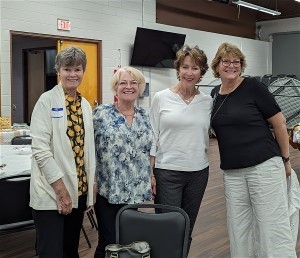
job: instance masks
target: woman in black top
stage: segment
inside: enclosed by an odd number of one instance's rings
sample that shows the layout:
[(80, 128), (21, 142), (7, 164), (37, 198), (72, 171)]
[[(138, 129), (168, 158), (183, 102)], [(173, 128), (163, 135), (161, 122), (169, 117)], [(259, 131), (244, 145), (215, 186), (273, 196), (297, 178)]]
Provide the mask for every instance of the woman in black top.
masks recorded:
[[(222, 84), (213, 89), (212, 94), (214, 104), (211, 119), (211, 124), (218, 140), (221, 163), (221, 168), (224, 172), (225, 197), (226, 201), (228, 230), (232, 257), (296, 257), (295, 247), (293, 243), (289, 220), (286, 181), (286, 176), (290, 176), (291, 166), (289, 159), (289, 146), (285, 119), (271, 92), (254, 78), (244, 78), (240, 76), (247, 66), (244, 54), (235, 46), (224, 42), (219, 48), (212, 62), (211, 66), (215, 77), (220, 77)], [(269, 123), (273, 129), (274, 137), (270, 129)]]

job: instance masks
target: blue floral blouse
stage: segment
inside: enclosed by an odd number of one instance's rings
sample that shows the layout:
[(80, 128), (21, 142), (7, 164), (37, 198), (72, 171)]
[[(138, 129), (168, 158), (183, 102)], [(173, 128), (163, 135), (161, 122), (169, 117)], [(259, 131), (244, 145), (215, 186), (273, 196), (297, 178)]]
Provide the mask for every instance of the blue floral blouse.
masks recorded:
[(104, 104), (97, 107), (93, 112), (94, 129), (95, 135), (96, 159), (96, 170), (98, 186), (98, 193), (102, 196), (108, 199), (109, 203), (116, 204), (127, 204), (140, 203), (152, 199), (150, 171), (150, 152), (152, 141), (152, 136), (151, 127), (148, 115), (144, 109), (135, 107), (135, 113), (132, 125), (128, 124), (124, 116), (117, 110), (113, 104)]

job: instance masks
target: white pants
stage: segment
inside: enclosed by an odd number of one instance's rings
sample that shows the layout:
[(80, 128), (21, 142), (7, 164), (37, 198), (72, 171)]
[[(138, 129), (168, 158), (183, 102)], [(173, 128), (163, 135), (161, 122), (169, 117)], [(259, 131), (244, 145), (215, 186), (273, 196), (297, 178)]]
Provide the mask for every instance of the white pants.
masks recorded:
[(280, 157), (274, 157), (256, 166), (240, 169), (228, 170), (224, 171), (224, 176), (225, 194), (227, 213), (227, 221), (230, 243), (231, 257), (260, 257), (267, 258), (276, 257), (280, 258), (297, 257), (292, 237), (288, 210), (287, 189), (287, 184), (283, 162)]
[(299, 219), (300, 199), (300, 189), (299, 182), (297, 176), (297, 175), (293, 169), (292, 168), (291, 175), (288, 180), (287, 186), (288, 192), (288, 200), (289, 208), (290, 222), (293, 240), (294, 240), (294, 244), (296, 247), (297, 243), (298, 233), (299, 223)]

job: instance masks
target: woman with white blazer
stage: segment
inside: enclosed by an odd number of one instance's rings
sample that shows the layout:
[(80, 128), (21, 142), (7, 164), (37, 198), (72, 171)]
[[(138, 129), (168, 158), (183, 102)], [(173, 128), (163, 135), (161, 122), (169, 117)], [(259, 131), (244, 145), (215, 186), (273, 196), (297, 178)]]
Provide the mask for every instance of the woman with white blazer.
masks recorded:
[(78, 47), (68, 47), (56, 55), (55, 67), (60, 79), (60, 83), (50, 90), (41, 95), (34, 108), (31, 121), (32, 150), (33, 154), (30, 190), (30, 205), (33, 209), (33, 216), (36, 226), (38, 241), (38, 253), (40, 258), (78, 257), (78, 247), (84, 212), (94, 204), (94, 197), (95, 150), (93, 133), (92, 110), (88, 101), (81, 96), (77, 89), (81, 82), (86, 68), (86, 54)]

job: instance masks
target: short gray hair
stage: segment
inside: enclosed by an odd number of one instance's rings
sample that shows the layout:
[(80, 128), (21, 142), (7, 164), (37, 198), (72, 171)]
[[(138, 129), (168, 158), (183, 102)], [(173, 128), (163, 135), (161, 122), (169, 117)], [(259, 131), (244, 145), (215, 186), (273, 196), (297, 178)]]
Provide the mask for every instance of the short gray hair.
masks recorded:
[(86, 55), (85, 53), (81, 48), (73, 46), (70, 46), (60, 51), (57, 55), (55, 59), (55, 68), (58, 73), (59, 71), (59, 69), (63, 66), (67, 66), (82, 65), (84, 71), (86, 70), (86, 66), (87, 62)]

